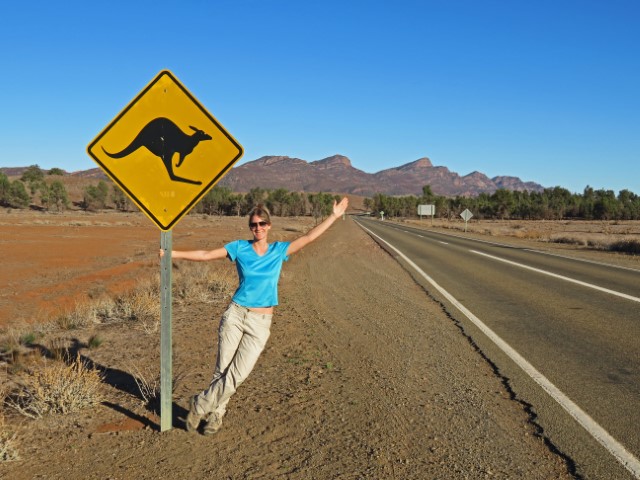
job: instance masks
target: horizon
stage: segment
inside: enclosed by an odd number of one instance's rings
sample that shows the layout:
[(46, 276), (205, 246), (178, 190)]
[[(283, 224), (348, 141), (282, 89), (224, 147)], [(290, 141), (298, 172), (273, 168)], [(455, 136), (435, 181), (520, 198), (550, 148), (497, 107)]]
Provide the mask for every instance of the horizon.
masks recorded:
[[(476, 170), (463, 175), (450, 169), (444, 165), (434, 165), (428, 157), (424, 157), (414, 160), (402, 165), (393, 166), (385, 169), (374, 172), (369, 172), (353, 167), (352, 162), (347, 156), (338, 153), (322, 159), (309, 160), (283, 155), (266, 155), (253, 160), (248, 160), (243, 163), (239, 162), (233, 168), (241, 166), (267, 158), (283, 158), (303, 161), (310, 164), (327, 160), (336, 157), (342, 157), (347, 158), (352, 167), (372, 176), (388, 170), (399, 169), (411, 164), (424, 160), (431, 162), (433, 168), (445, 168), (451, 173), (457, 174), (461, 179), (476, 173), (484, 175), (492, 181), (497, 178), (511, 178), (519, 180), (524, 184), (533, 183), (545, 189), (552, 189), (557, 187), (566, 188), (561, 185), (547, 186), (537, 184), (536, 182), (509, 175), (498, 175), (491, 178), (483, 172)], [(84, 172), (95, 171), (99, 171), (108, 178), (110, 176), (100, 167), (96, 165), (89, 168), (72, 171), (67, 171), (63, 169), (66, 174), (72, 176)], [(11, 169), (20, 170), (28, 168), (32, 166), (22, 166), (4, 167), (0, 166), (0, 170), (5, 169)], [(38, 165), (32, 165), (42, 169), (44, 171), (51, 170), (42, 168)], [(577, 194), (583, 195), (584, 191), (570, 193)], [(585, 188), (589, 187), (594, 188), (588, 184)], [(602, 190), (612, 190), (604, 188)], [(620, 192), (615, 192), (616, 196)], [(630, 191), (635, 194), (637, 192)], [(595, 188), (593, 190), (600, 190)]]
[(524, 4), (470, 1), (369, 1), (306, 3), (281, 0), (268, 3), (253, 1), (111, 2), (108, 6), (75, 1), (55, 5), (37, 0), (28, 4), (13, 3), (5, 8), (5, 26), (0, 33), (6, 75), (0, 78), (0, 101), (4, 107), (0, 122), (4, 151), (2, 165), (19, 165), (79, 171), (98, 167), (86, 153), (87, 146), (161, 70), (169, 69), (200, 102), (244, 147), (238, 166), (265, 156), (287, 156), (313, 162), (339, 153), (349, 158), (353, 167), (370, 174), (425, 158), (462, 176), (478, 171), (490, 177), (511, 176), (549, 188), (559, 186), (577, 194), (587, 188), (640, 192), (640, 96), (636, 85), (640, 84), (640, 28), (640, 4), (631, 0), (539, 2)]

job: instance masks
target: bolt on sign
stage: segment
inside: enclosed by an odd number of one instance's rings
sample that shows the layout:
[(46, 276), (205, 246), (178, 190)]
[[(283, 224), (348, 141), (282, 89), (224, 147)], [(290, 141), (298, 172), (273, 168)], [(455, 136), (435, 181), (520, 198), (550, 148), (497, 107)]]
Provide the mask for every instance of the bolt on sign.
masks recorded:
[(87, 147), (88, 153), (100, 167), (162, 231), (168, 231), (215, 185), (242, 156), (243, 148), (177, 79), (170, 71), (164, 70), (159, 73)]

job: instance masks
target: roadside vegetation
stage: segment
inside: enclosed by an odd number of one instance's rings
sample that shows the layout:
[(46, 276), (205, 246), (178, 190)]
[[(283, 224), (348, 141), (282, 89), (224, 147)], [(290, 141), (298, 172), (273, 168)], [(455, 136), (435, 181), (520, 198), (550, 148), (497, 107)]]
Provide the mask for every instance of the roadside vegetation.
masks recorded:
[[(134, 289), (114, 298), (108, 297), (93, 298), (54, 318), (43, 318), (33, 324), (7, 327), (0, 332), (0, 463), (19, 459), (19, 429), (15, 426), (24, 423), (19, 421), (7, 422), (10, 417), (23, 418), (27, 421), (36, 421), (49, 415), (64, 415), (96, 407), (105, 400), (104, 372), (91, 361), (92, 352), (102, 347), (104, 340), (100, 333), (101, 326), (120, 325), (143, 337), (158, 334), (160, 325), (160, 302), (159, 281), (158, 275), (140, 280)], [(233, 265), (185, 264), (173, 276), (173, 304), (184, 302), (216, 303), (228, 301), (236, 286)], [(159, 408), (160, 377), (157, 369), (151, 371), (132, 365), (130, 373), (139, 389), (138, 396), (146, 409), (157, 412)], [(174, 387), (184, 379), (185, 373), (176, 367), (173, 380)], [(78, 342), (81, 337), (87, 341)]]
[[(417, 217), (417, 206), (423, 204), (435, 205), (436, 218), (455, 218), (466, 209), (471, 210), (477, 219), (522, 220), (640, 220), (640, 196), (626, 189), (616, 193), (612, 190), (597, 189), (587, 186), (582, 193), (573, 193), (562, 187), (547, 188), (541, 192), (515, 191), (500, 189), (491, 194), (483, 193), (474, 197), (462, 196), (450, 197), (434, 194), (430, 185), (424, 185), (422, 189), (422, 195), (395, 196), (378, 193), (364, 200), (364, 208), (374, 215), (384, 212), (386, 218), (400, 217), (405, 218)], [(70, 176), (60, 169), (54, 168), (46, 172), (36, 165), (27, 168), (19, 179), (10, 180), (5, 174), (0, 172), (0, 206), (15, 208), (32, 208), (57, 211), (71, 208), (72, 204), (81, 209), (91, 211), (110, 209), (125, 211), (135, 210), (133, 204), (116, 185), (109, 181), (99, 180), (83, 187), (80, 192), (67, 192)], [(321, 192), (315, 193), (293, 192), (283, 188), (274, 189), (254, 188), (246, 193), (234, 193), (229, 188), (217, 186), (208, 192), (194, 208), (192, 212), (210, 215), (243, 216), (257, 203), (264, 203), (275, 216), (296, 216), (311, 215), (317, 219), (330, 213), (332, 201), (338, 196)]]
[(572, 193), (561, 187), (546, 189), (542, 192), (514, 191), (500, 189), (491, 194), (484, 193), (474, 197), (448, 197), (435, 195), (428, 185), (423, 187), (423, 194), (419, 196), (392, 196), (377, 194), (365, 200), (365, 207), (377, 214), (383, 210), (386, 217), (417, 217), (417, 206), (423, 204), (435, 205), (435, 218), (454, 218), (467, 208), (471, 211), (476, 219), (527, 220), (640, 220), (640, 196), (628, 190), (622, 190), (617, 195), (611, 190), (595, 190), (587, 185), (582, 194)]

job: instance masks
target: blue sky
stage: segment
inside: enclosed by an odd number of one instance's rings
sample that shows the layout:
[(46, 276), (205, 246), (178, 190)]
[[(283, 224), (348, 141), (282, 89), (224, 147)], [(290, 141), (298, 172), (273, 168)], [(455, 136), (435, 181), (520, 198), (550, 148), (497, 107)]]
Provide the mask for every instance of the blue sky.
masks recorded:
[(284, 155), (315, 161), (338, 153), (350, 158), (354, 167), (372, 173), (425, 157), (462, 175), (478, 170), (490, 176), (511, 175), (549, 187), (558, 185), (580, 194), (586, 186), (640, 193), (640, 4), (635, 0), (554, 0), (296, 1), (284, 0), (76, 1), (57, 2), (34, 0), (3, 5), (0, 35), (0, 140), (2, 144), (1, 166), (59, 167), (71, 171), (97, 167), (86, 153), (87, 144), (162, 70), (169, 69), (244, 147), (243, 163), (267, 155)]

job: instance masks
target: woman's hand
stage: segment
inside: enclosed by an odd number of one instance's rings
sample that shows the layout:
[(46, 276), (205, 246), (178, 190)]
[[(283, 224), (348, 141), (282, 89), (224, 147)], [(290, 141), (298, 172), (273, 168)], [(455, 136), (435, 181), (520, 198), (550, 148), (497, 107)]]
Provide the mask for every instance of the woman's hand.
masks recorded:
[(343, 215), (345, 212), (348, 206), (348, 199), (345, 195), (339, 203), (335, 200), (334, 201), (333, 209), (333, 213), (335, 217), (339, 217)]

